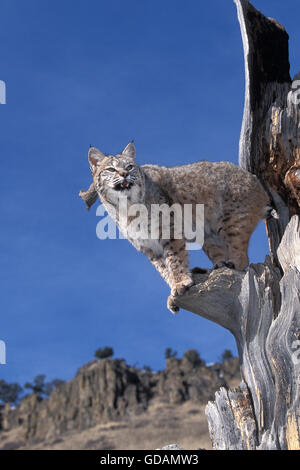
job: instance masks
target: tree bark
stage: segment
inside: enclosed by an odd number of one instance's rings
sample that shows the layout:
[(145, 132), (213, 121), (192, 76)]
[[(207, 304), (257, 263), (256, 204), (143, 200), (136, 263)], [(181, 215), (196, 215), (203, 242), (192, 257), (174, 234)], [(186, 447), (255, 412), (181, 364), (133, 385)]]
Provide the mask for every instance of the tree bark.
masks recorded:
[(183, 296), (178, 299), (178, 306), (211, 320), (228, 329), (236, 339), (240, 359), (241, 373), (243, 381), (238, 390), (230, 391), (222, 388), (216, 395), (216, 402), (208, 404), (206, 410), (212, 442), (215, 449), (300, 449), (299, 377), (300, 365), (300, 225), (298, 216), (294, 216), (288, 225), (278, 250), (278, 258), (284, 273), (272, 263), (271, 258), (267, 256), (265, 264), (252, 264), (246, 274), (225, 268), (206, 275), (195, 275), (196, 284)]
[(283, 27), (273, 19), (266, 18), (246, 0), (236, 0), (244, 47), (246, 82), (244, 114), (240, 142), (240, 166), (257, 175), (270, 195), (279, 218), (267, 221), (267, 229), (271, 256), (262, 264), (251, 265), (246, 274), (225, 269), (195, 278), (197, 284), (178, 300), (178, 306), (210, 319), (231, 331), (236, 340), (239, 353), (242, 381), (240, 387), (234, 391), (223, 389), (217, 392), (215, 401), (208, 404), (206, 410), (210, 433), (214, 449), (264, 449), (273, 450), (300, 449), (300, 225), (299, 221), (300, 209), (300, 116), (297, 92), (300, 82), (292, 82), (289, 75), (288, 36)]
[(269, 220), (267, 226), (271, 254), (277, 262), (276, 252), (289, 219), (289, 215), (300, 214), (300, 156), (299, 145), (300, 133), (299, 129), (300, 115), (299, 107), (300, 95), (297, 91), (300, 85), (296, 76), (293, 83), (290, 77), (289, 51), (288, 46), (289, 37), (283, 26), (273, 19), (267, 18), (258, 11), (246, 0), (235, 0), (239, 18), (244, 48), (246, 81), (244, 114), (240, 142), (239, 162), (241, 167), (257, 175), (269, 193), (279, 216), (278, 220)]

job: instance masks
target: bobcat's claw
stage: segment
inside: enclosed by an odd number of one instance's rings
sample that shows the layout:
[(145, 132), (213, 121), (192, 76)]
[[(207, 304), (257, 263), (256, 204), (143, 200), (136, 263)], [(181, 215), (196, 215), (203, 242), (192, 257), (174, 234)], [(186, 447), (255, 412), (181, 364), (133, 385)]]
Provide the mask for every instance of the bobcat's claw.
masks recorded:
[(179, 308), (176, 304), (176, 297), (183, 295), (189, 288), (195, 284), (195, 282), (191, 279), (187, 279), (181, 283), (176, 285), (176, 288), (172, 289), (171, 294), (168, 298), (168, 300), (167, 304), (168, 308), (173, 314), (177, 314), (178, 313), (180, 309)]
[(167, 306), (169, 310), (170, 310), (172, 314), (176, 314), (178, 313), (180, 309), (179, 308), (176, 304), (175, 297), (172, 295), (171, 294), (168, 298)]
[(191, 287), (195, 284), (194, 280), (193, 279), (189, 279), (189, 280), (184, 281), (176, 286), (176, 288), (173, 294), (174, 295), (178, 295), (178, 296), (182, 295)]

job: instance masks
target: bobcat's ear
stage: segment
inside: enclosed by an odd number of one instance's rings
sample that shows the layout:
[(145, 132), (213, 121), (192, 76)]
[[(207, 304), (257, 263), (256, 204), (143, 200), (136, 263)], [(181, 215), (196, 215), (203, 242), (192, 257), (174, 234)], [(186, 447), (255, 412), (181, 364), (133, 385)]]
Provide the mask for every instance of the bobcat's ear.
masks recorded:
[(90, 147), (88, 155), (88, 159), (92, 173), (95, 169), (102, 161), (105, 157), (105, 156), (101, 151), (94, 147)]
[(134, 159), (136, 155), (136, 150), (133, 141), (131, 141), (125, 148), (121, 154)]

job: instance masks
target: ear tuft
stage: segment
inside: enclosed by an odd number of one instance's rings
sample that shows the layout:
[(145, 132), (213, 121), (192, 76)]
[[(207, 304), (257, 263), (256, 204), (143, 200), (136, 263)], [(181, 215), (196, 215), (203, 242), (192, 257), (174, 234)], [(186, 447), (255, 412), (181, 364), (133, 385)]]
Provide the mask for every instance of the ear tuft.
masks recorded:
[(105, 157), (105, 156), (101, 151), (94, 147), (90, 147), (88, 154), (88, 158), (91, 170), (93, 172), (95, 169), (102, 161)]
[(133, 141), (133, 139), (125, 148), (121, 154), (134, 159), (136, 155), (136, 150)]

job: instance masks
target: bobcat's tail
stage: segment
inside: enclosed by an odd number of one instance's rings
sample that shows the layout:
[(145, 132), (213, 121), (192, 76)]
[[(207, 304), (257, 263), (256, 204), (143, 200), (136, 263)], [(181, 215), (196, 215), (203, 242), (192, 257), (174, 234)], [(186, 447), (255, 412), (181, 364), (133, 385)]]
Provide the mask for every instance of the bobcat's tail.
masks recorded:
[[(269, 196), (269, 203), (265, 208), (265, 212), (263, 216), (264, 219), (269, 220), (267, 219), (272, 219), (279, 220), (285, 212), (284, 207), (285, 209), (285, 205), (282, 199), (278, 193), (272, 188), (268, 185), (263, 185), (265, 190)], [(281, 215), (281, 217), (279, 217), (279, 212)]]
[(264, 217), (263, 218), (268, 219), (275, 218), (273, 219), (279, 220), (279, 215), (275, 208), (274, 208), (271, 206), (266, 206), (265, 211)]

